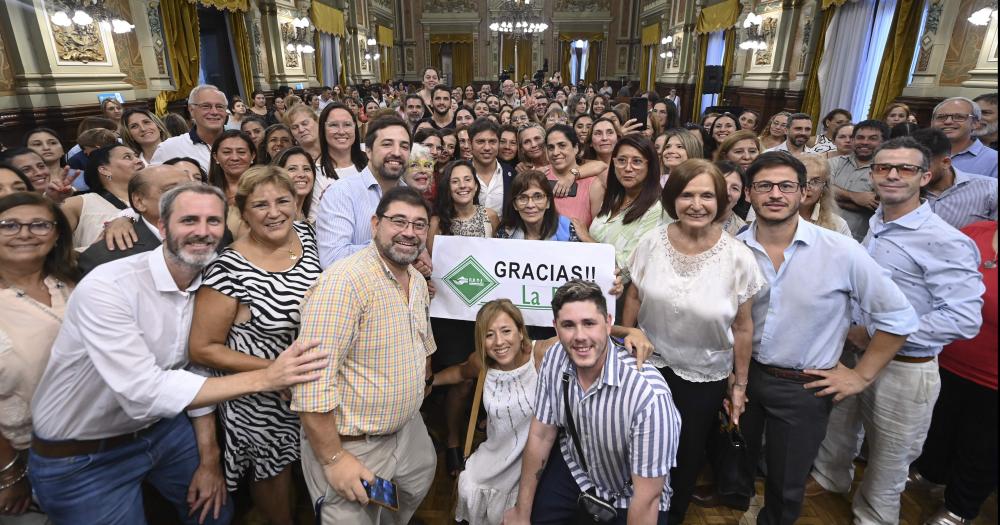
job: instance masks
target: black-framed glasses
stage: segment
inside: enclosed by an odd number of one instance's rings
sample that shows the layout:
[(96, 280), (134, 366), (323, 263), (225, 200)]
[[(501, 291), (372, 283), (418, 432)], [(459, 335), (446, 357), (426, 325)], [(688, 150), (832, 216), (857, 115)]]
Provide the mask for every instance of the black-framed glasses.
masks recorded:
[(780, 192), (786, 194), (792, 194), (798, 192), (800, 189), (800, 185), (798, 182), (786, 181), (775, 183), (767, 181), (761, 181), (750, 184), (754, 192), (764, 194), (770, 193), (774, 187), (778, 187)]
[(409, 226), (413, 227), (414, 232), (421, 233), (427, 230), (429, 224), (427, 220), (419, 219), (412, 221), (408, 220), (405, 216), (400, 215), (392, 216), (381, 215), (380, 218), (388, 220), (393, 226), (400, 230), (405, 230)]
[(909, 177), (914, 177), (924, 172), (926, 170), (921, 166), (906, 164), (874, 163), (871, 166), (872, 173), (881, 176), (887, 176), (894, 168), (900, 176)]
[(38, 236), (44, 236), (50, 234), (54, 229), (57, 223), (54, 221), (33, 221), (29, 223), (24, 223), (13, 220), (0, 220), (0, 235), (7, 236), (13, 236), (17, 235), (21, 232), (22, 228), (27, 227), (30, 234)]

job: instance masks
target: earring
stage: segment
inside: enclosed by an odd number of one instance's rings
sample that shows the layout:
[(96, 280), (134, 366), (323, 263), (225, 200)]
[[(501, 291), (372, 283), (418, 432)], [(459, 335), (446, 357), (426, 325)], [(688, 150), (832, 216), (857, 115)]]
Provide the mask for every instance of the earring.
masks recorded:
[(112, 176), (111, 175), (107, 175), (106, 178), (106, 180), (110, 182), (112, 180)]

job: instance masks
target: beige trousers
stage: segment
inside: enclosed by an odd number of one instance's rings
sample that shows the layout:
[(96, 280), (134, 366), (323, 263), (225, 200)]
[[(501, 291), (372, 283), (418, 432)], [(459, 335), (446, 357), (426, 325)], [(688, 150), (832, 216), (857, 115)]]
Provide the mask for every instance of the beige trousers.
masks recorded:
[(435, 474), (437, 458), (431, 441), (421, 416), (417, 414), (393, 435), (372, 437), (362, 441), (345, 442), (343, 447), (378, 477), (393, 481), (397, 486), (399, 510), (394, 512), (372, 504), (365, 506), (346, 500), (330, 487), (325, 477), (322, 466), (316, 458), (308, 440), (303, 432), (301, 458), (304, 475), (313, 503), (322, 498), (321, 512), (323, 525), (336, 525), (345, 524), (358, 525), (407, 524), (430, 489)]

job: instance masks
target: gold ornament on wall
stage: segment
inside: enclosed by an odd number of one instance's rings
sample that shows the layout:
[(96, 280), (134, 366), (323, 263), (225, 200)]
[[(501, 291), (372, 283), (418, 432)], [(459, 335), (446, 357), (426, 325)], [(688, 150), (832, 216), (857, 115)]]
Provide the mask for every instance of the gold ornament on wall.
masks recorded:
[(50, 26), (54, 38), (56, 53), (59, 60), (65, 62), (90, 63), (100, 63), (107, 62), (107, 55), (102, 37), (97, 23), (84, 26), (75, 25), (68, 28), (55, 25)]
[[(290, 51), (286, 48), (283, 47), (285, 66), (291, 68), (300, 68), (300, 54), (295, 51)], [(296, 30), (291, 22), (285, 22), (280, 25), (282, 38), (282, 41), (286, 43), (291, 41), (295, 38)]]

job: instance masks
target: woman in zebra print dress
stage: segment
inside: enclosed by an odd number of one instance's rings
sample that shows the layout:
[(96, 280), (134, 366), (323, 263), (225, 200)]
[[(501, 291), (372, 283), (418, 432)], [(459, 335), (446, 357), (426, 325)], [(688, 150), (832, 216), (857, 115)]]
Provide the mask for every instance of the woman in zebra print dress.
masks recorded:
[[(192, 362), (213, 368), (218, 375), (264, 368), (295, 340), (300, 326), (299, 309), (305, 294), (321, 273), (313, 228), (305, 222), (296, 222), (295, 186), (284, 169), (273, 166), (259, 166), (250, 169), (241, 177), (235, 201), (249, 232), (225, 250), (204, 270), (203, 285), (198, 291), (189, 345)], [(242, 478), (252, 473), (250, 486), (254, 502), (271, 524), (292, 524), (290, 465), (300, 458), (299, 420), (279, 393), (263, 393), (234, 399), (218, 406), (225, 437), (224, 466), (227, 489), (233, 492)]]

